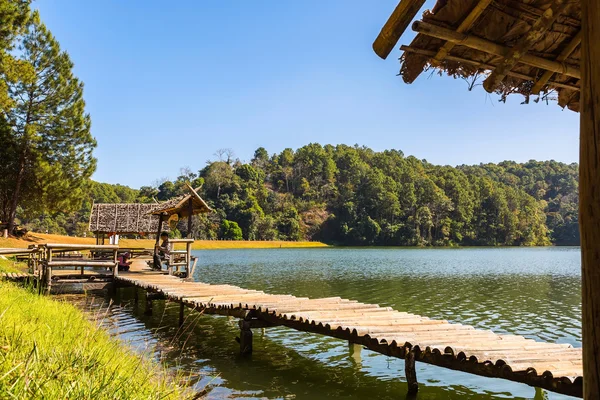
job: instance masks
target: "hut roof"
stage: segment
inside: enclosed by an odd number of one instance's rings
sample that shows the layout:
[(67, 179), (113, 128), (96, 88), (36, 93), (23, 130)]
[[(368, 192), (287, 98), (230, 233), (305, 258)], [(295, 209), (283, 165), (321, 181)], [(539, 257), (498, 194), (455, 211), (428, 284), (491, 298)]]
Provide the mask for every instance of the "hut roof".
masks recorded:
[[(89, 224), (89, 231), (96, 233), (153, 233), (158, 231), (159, 215), (168, 216), (176, 214), (181, 218), (190, 216), (189, 200), (192, 199), (192, 211), (191, 215), (213, 211), (210, 208), (191, 186), (187, 185), (189, 194), (177, 197), (161, 203), (141, 204), (143, 203), (101, 203), (93, 204)], [(161, 230), (168, 230), (168, 223), (165, 219)]]
[[(202, 213), (206, 213), (212, 211), (210, 207), (206, 203), (190, 185), (186, 183), (189, 193), (185, 195), (177, 197), (160, 204), (157, 208), (153, 209), (150, 213), (156, 215), (171, 215), (176, 214), (181, 218), (188, 217), (191, 210), (191, 215)], [(190, 200), (192, 204), (192, 207), (190, 211)]]
[[(473, 84), (482, 82), (486, 91), (500, 94), (502, 99), (513, 93), (519, 93), (525, 96), (525, 103), (529, 102), (531, 95), (535, 95), (534, 100), (556, 98), (560, 106), (579, 112), (579, 97), (581, 25), (581, 5), (579, 0), (438, 0), (433, 9), (424, 11), (422, 20), (412, 23), (412, 29), (418, 33), (409, 46), (400, 46), (404, 53), (400, 59), (401, 63), (400, 74), (406, 83), (412, 83), (425, 69), (436, 68), (454, 77), (465, 78)], [(386, 58), (404, 31), (424, 4), (425, 0), (401, 0), (374, 43), (373, 48), (380, 57)]]
[[(89, 231), (96, 233), (155, 233), (158, 229), (159, 218), (157, 216), (150, 214), (153, 210), (160, 208), (163, 204), (154, 203), (150, 204), (132, 203), (95, 203), (92, 207), (89, 224)], [(168, 230), (168, 223), (163, 223), (164, 230)]]

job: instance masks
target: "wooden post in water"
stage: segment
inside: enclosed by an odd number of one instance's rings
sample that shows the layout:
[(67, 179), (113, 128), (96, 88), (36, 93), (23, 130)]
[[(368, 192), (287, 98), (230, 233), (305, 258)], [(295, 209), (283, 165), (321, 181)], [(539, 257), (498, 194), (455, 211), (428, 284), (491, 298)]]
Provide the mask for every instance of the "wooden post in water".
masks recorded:
[(600, 255), (600, 55), (600, 2), (596, 0), (581, 0), (582, 32), (581, 70), (582, 74), (580, 108), (580, 197), (579, 218), (581, 242), (582, 272), (582, 315), (583, 351), (583, 394), (585, 400), (600, 399), (600, 327)]
[(252, 354), (253, 335), (252, 331), (250, 327), (250, 321), (244, 320), (239, 320), (240, 334), (239, 342), (240, 346), (240, 355), (245, 356)]
[(144, 313), (145, 315), (150, 316), (152, 315), (152, 299), (149, 292), (146, 292), (146, 301)]
[(407, 348), (405, 358), (405, 373), (407, 381), (408, 387), (408, 394), (416, 394), (418, 390), (418, 385), (416, 372), (415, 361), (415, 353)]

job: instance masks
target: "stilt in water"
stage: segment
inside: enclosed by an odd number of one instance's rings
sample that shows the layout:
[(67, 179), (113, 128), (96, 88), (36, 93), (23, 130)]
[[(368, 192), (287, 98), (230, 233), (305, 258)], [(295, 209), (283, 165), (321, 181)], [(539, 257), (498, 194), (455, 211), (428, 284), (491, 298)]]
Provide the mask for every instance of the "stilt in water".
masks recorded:
[(152, 300), (148, 293), (146, 293), (146, 304), (144, 314), (148, 316), (151, 316), (152, 314)]
[(408, 394), (413, 395), (418, 392), (418, 385), (415, 364), (415, 352), (407, 348), (405, 358), (405, 373), (407, 381), (408, 387)]
[(244, 356), (252, 354), (253, 335), (252, 331), (250, 327), (250, 321), (244, 320), (239, 320), (240, 332), (239, 342), (240, 346), (240, 354)]

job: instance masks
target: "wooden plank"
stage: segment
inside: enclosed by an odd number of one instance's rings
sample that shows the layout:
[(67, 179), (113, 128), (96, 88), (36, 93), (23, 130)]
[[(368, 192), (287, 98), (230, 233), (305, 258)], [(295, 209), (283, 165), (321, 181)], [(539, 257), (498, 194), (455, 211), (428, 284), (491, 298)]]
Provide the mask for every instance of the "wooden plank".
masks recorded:
[(68, 267), (70, 266), (75, 267), (80, 266), (93, 268), (97, 268), (101, 267), (106, 268), (113, 268), (115, 265), (115, 263), (111, 261), (97, 261), (93, 260), (83, 261), (78, 261), (74, 260), (72, 261), (54, 261), (48, 262), (48, 265), (55, 267)]

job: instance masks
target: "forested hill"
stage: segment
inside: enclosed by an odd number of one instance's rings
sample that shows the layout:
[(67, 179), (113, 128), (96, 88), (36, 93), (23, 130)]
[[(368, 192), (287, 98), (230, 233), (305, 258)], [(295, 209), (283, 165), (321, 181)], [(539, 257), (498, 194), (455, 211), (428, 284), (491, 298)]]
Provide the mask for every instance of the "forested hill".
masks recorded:
[[(519, 163), (509, 162), (454, 167), (433, 165), (397, 150), (378, 152), (359, 146), (309, 144), (296, 150), (286, 149), (280, 153), (271, 155), (263, 148), (257, 149), (252, 160), (246, 163), (235, 160), (230, 150), (218, 152), (218, 160), (209, 163), (197, 173), (187, 169), (175, 181), (166, 181), (156, 187), (143, 187), (137, 190), (122, 186), (90, 182), (87, 186), (88, 197), (84, 202), (80, 211), (24, 220), (30, 228), (81, 234), (86, 227), (91, 201), (101, 202), (166, 200), (183, 192), (184, 181), (201, 188), (200, 193), (215, 210), (214, 214), (199, 217), (194, 229), (196, 238), (209, 238), (271, 240), (276, 239), (292, 240), (309, 239), (348, 245), (400, 245), (404, 246), (487, 245), (579, 245), (577, 214), (578, 192), (578, 165), (552, 161)], [(186, 224), (182, 223), (179, 228), (184, 234)]]

